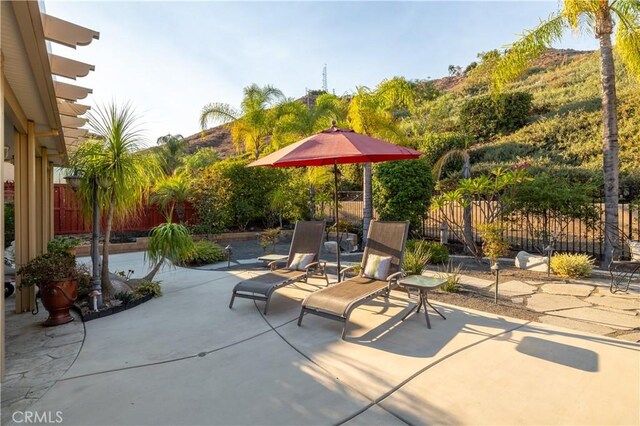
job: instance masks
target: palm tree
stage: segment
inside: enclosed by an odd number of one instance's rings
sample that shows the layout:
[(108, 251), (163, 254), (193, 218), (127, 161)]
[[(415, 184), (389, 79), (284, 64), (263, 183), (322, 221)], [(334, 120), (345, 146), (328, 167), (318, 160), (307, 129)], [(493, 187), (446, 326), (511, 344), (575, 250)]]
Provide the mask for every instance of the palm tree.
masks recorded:
[(168, 134), (157, 139), (157, 143), (160, 148), (158, 151), (159, 161), (165, 175), (171, 175), (182, 163), (182, 158), (186, 153), (188, 146), (188, 142), (184, 139), (182, 135), (174, 135)]
[(89, 114), (89, 125), (91, 133), (95, 135), (97, 140), (87, 144), (77, 151), (71, 162), (72, 166), (83, 170), (85, 174), (80, 190), (85, 200), (90, 200), (91, 183), (95, 178), (99, 184), (99, 196), (102, 208), (106, 211), (101, 277), (103, 296), (109, 298), (111, 291), (111, 283), (109, 273), (109, 241), (114, 220), (123, 221), (135, 214), (153, 180), (161, 171), (154, 157), (138, 152), (142, 135), (135, 112), (129, 102), (119, 107), (115, 102), (95, 108)]
[[(348, 119), (354, 131), (370, 136), (397, 143), (403, 143), (406, 139), (405, 133), (401, 130), (393, 113), (403, 107), (412, 107), (414, 92), (412, 85), (403, 78), (396, 78), (385, 80), (373, 91), (366, 87), (358, 87), (356, 93), (351, 100), (348, 110)], [(372, 197), (372, 187), (371, 183), (372, 175), (371, 163), (365, 163), (363, 177), (363, 245), (366, 244), (369, 223), (373, 216)]]
[(244, 95), (241, 105), (241, 109), (237, 110), (228, 104), (222, 103), (211, 103), (204, 106), (200, 116), (200, 123), (202, 130), (206, 129), (211, 122), (224, 123), (229, 129), (236, 148), (240, 151), (244, 150), (253, 154), (256, 160), (259, 156), (268, 135), (272, 133), (274, 124), (277, 118), (277, 111), (274, 107), (285, 98), (280, 90), (269, 85), (263, 87), (253, 84), (244, 89)]
[(309, 107), (303, 103), (296, 100), (284, 103), (279, 108), (277, 121), (275, 122), (272, 139), (271, 141), (274, 149), (279, 149), (304, 137), (309, 136), (320, 131), (331, 127), (333, 121), (338, 123), (343, 122), (346, 118), (346, 104), (342, 99), (332, 94), (324, 93), (317, 97), (313, 105)]
[(154, 187), (150, 198), (152, 202), (157, 204), (161, 207), (168, 222), (172, 221), (174, 209), (178, 217), (179, 223), (183, 224), (185, 220), (185, 204), (192, 194), (191, 182), (186, 174), (182, 173), (178, 173), (168, 176), (156, 183)]
[[(471, 167), (469, 150), (469, 146), (466, 141), (464, 149), (456, 148), (452, 149), (444, 153), (436, 162), (433, 167), (434, 177), (436, 181), (441, 178), (444, 168), (448, 162), (454, 159), (461, 159), (463, 163), (462, 174), (463, 179), (471, 179)], [(463, 237), (465, 241), (465, 248), (470, 251), (472, 255), (477, 256), (476, 247), (473, 236), (472, 223), (472, 204), (470, 199), (465, 199), (463, 205)]]
[(526, 68), (529, 64), (555, 42), (561, 39), (566, 29), (581, 29), (595, 35), (599, 42), (603, 132), (602, 136), (605, 218), (604, 264), (608, 264), (618, 239), (619, 158), (614, 56), (611, 37), (616, 26), (616, 45), (622, 61), (630, 72), (640, 76), (640, 2), (636, 0), (565, 0), (559, 11), (551, 16), (510, 46), (503, 57), (498, 61), (494, 70), (492, 82), (494, 89), (500, 90), (506, 82), (516, 79)]

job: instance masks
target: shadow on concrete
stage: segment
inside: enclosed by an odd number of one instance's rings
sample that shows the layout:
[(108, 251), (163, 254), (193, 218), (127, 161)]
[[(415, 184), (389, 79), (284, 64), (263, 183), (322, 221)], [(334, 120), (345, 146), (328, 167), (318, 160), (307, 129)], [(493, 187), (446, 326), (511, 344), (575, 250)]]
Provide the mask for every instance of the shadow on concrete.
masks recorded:
[(588, 372), (597, 372), (599, 367), (598, 354), (590, 350), (570, 345), (555, 342), (535, 337), (525, 336), (516, 347), (517, 351), (524, 354), (558, 364)]

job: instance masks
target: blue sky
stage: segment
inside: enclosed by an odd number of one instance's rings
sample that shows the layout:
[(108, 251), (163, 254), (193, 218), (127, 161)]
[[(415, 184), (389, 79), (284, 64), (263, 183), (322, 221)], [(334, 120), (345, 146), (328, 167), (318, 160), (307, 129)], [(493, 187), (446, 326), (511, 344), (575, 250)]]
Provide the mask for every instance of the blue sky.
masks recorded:
[[(94, 94), (84, 102), (94, 105), (114, 100), (119, 102), (132, 101), (141, 117), (150, 145), (160, 136), (169, 133), (187, 136), (199, 131), (198, 118), (201, 108), (208, 102), (223, 102), (238, 106), (242, 96), (242, 88), (254, 82), (260, 85), (271, 84), (279, 88), (289, 97), (300, 97), (309, 89), (321, 89), (323, 64), (328, 64), (328, 88), (342, 95), (360, 85), (374, 86), (386, 77), (403, 76), (409, 79), (437, 78), (446, 75), (449, 64), (466, 66), (476, 58), (477, 53), (501, 47), (517, 39), (524, 29), (532, 27), (559, 7), (556, 1), (540, 2), (228, 2), (92, 2), (46, 1), (46, 13), (101, 31), (100, 40), (77, 50), (54, 46), (54, 52), (96, 65), (96, 71), (76, 83), (94, 88)], [(560, 48), (596, 49), (595, 39), (568, 34)]]

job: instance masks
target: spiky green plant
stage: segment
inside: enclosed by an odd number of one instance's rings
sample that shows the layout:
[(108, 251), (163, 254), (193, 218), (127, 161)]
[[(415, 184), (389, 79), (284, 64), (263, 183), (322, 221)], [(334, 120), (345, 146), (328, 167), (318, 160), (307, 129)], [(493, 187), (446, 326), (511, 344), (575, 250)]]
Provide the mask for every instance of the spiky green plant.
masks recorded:
[(148, 261), (150, 266), (153, 266), (163, 262), (167, 259), (173, 264), (178, 264), (193, 248), (193, 241), (188, 229), (184, 225), (168, 222), (157, 226), (151, 231), (147, 250), (145, 256)]
[(161, 208), (167, 221), (172, 221), (174, 209), (178, 217), (179, 223), (184, 223), (185, 219), (185, 204), (191, 196), (193, 191), (189, 177), (185, 174), (177, 173), (166, 177), (157, 182), (152, 191), (150, 200), (154, 203), (158, 204)]
[(431, 253), (429, 245), (426, 241), (422, 240), (411, 248), (407, 248), (404, 255), (402, 268), (404, 272), (410, 275), (421, 275), (425, 267), (431, 261)]
[[(91, 212), (93, 185), (98, 185), (98, 196), (100, 208), (107, 214), (103, 233), (105, 241), (109, 241), (114, 221), (123, 221), (137, 213), (138, 208), (145, 199), (152, 181), (162, 172), (153, 156), (140, 152), (143, 133), (139, 124), (139, 119), (130, 103), (120, 105), (113, 102), (94, 108), (89, 114), (89, 129), (96, 139), (83, 144), (70, 160), (71, 167), (83, 171), (83, 177), (79, 191), (81, 197), (84, 201), (82, 210), (86, 213)], [(103, 297), (109, 297), (111, 293), (111, 285), (109, 273), (109, 244), (103, 244), (101, 278)]]
[(640, 0), (564, 0), (558, 12), (553, 14), (534, 29), (526, 32), (521, 38), (509, 47), (505, 55), (497, 61), (493, 72), (492, 85), (494, 89), (499, 90), (508, 82), (520, 76), (530, 63), (555, 43), (563, 38), (566, 29), (580, 30), (594, 35), (599, 40), (601, 89), (602, 97), (602, 129), (605, 224), (604, 263), (608, 264), (617, 240), (619, 188), (619, 161), (617, 103), (612, 35), (615, 27), (616, 48), (624, 65), (630, 73), (640, 76)]

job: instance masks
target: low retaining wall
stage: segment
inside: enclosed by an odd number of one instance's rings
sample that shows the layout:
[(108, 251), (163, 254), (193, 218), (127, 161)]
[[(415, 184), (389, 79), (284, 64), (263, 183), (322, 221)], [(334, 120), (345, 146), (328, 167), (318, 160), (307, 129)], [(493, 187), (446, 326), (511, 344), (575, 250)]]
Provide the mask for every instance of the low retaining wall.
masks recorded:
[[(133, 252), (143, 251), (147, 250), (149, 238), (147, 237), (138, 237), (135, 242), (127, 243), (110, 243), (109, 248), (110, 254), (115, 254)], [(263, 232), (232, 232), (217, 234), (211, 239), (214, 241), (246, 241), (256, 239)], [(90, 245), (77, 246), (76, 255), (80, 257), (86, 256), (90, 256)], [(205, 239), (207, 239), (207, 235), (194, 235), (193, 237), (194, 241)], [(287, 236), (291, 236), (293, 231), (287, 230), (283, 230), (282, 235)], [(103, 244), (99, 244), (99, 251), (102, 252)]]

